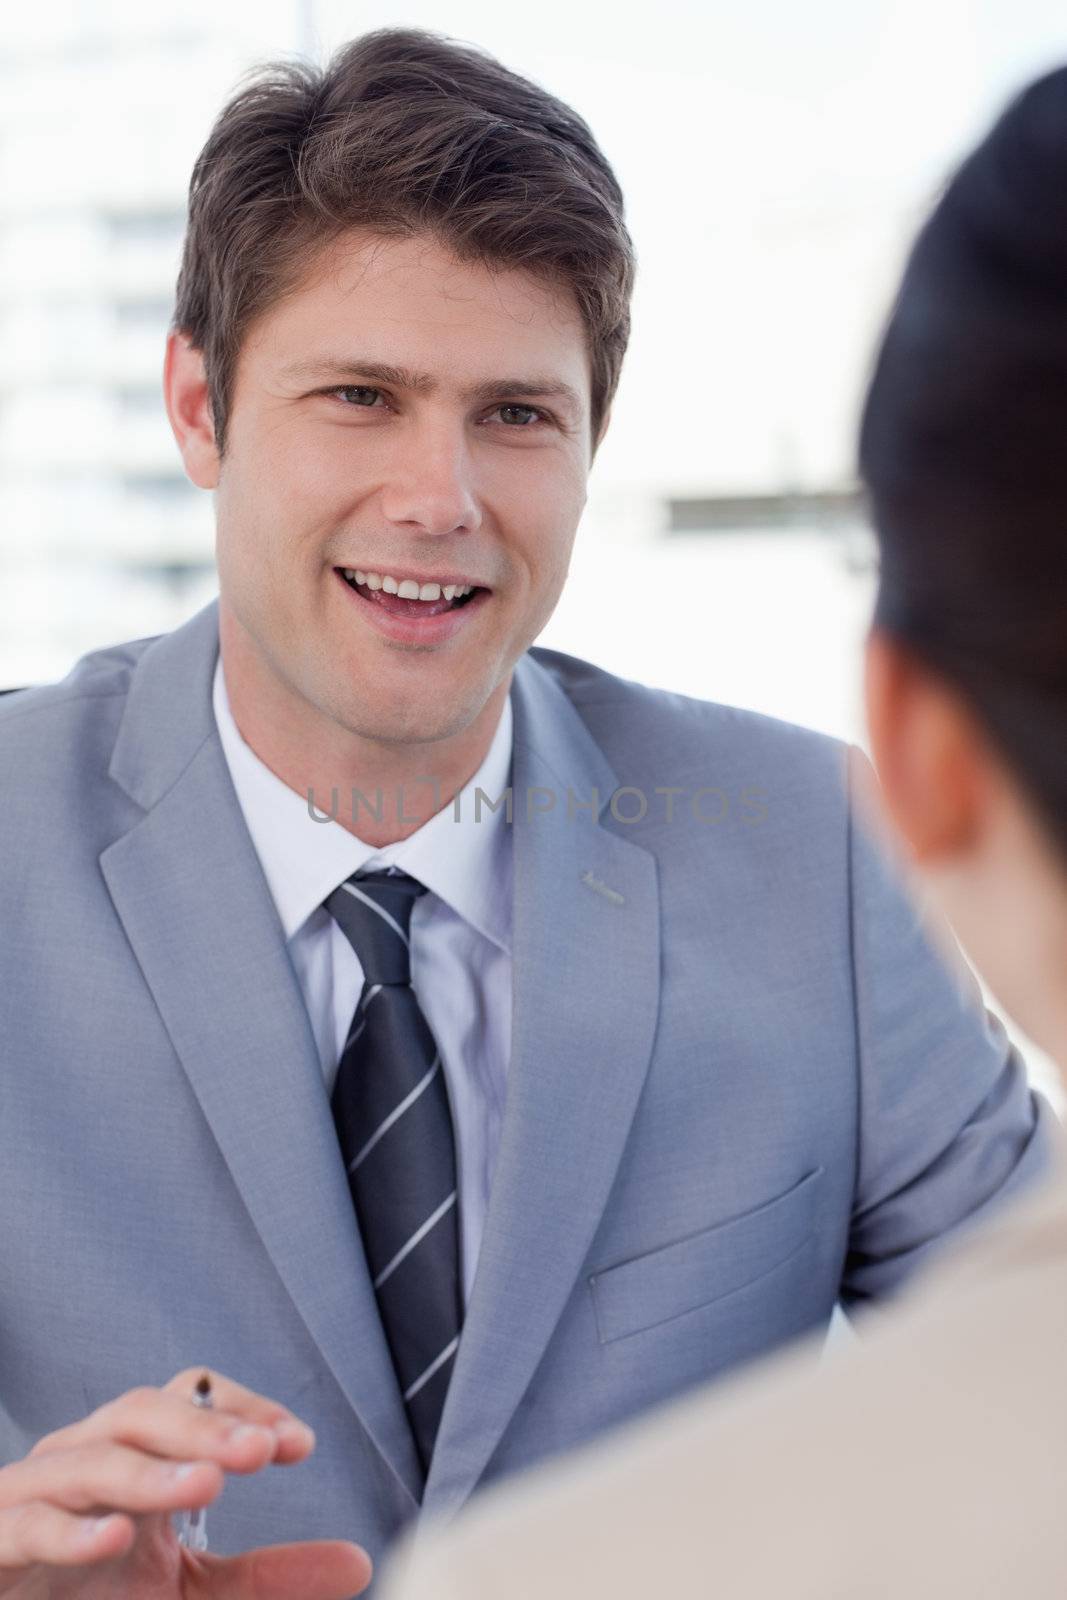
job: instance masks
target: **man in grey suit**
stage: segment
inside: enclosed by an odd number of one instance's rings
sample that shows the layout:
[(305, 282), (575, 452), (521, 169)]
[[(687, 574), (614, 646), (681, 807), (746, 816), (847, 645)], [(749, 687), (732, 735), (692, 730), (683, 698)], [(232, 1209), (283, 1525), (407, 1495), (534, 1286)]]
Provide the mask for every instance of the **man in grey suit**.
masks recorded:
[[(216, 498), (220, 597), (174, 633), (93, 652), (62, 683), (9, 696), (0, 709), (0, 780), (8, 931), (0, 964), (6, 1100), (0, 1126), (0, 1447), (0, 1591), (128, 1594), (352, 1594), (376, 1558), (421, 1509), (448, 1516), (478, 1488), (826, 1324), (833, 1308), (888, 1296), (945, 1237), (985, 1216), (1044, 1169), (1050, 1118), (972, 984), (945, 968), (880, 848), (851, 822), (847, 748), (802, 728), (626, 683), (578, 660), (530, 647), (556, 604), (625, 346), (632, 261), (616, 182), (580, 118), (488, 59), (425, 36), (393, 31), (356, 42), (323, 74), (290, 66), (243, 90), (221, 116), (198, 163), (164, 386), (186, 471)], [(170, 1513), (208, 1503), (212, 1556), (176, 1544)], [(189, 1404), (200, 1362), (215, 1384), (214, 1413)]]

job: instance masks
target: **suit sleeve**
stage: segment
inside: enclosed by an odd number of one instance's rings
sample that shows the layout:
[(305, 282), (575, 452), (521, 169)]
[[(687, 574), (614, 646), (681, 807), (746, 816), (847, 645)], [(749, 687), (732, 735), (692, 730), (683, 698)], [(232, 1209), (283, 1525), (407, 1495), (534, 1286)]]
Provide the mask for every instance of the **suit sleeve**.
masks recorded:
[[(850, 795), (850, 881), (851, 947), (858, 1080), (858, 1162), (848, 1247), (840, 1298), (849, 1308), (890, 1294), (945, 1241), (986, 1217), (1045, 1173), (1059, 1141), (1058, 1124), (1044, 1099), (1030, 1090), (1024, 1063), (998, 1018), (985, 1009), (977, 982), (944, 919), (921, 903), (883, 831), (874, 826), (854, 793)], [(878, 787), (867, 758), (855, 747), (850, 752), (850, 786)]]

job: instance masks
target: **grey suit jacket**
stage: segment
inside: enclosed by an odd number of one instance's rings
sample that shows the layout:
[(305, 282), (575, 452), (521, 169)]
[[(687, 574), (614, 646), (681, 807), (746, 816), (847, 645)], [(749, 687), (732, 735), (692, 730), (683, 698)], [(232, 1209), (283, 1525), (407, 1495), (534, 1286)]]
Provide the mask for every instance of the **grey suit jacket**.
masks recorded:
[(358, 1237), (307, 1011), (218, 740), (209, 694), (219, 641), (215, 603), (173, 633), (91, 653), (60, 684), (14, 693), (0, 702), (3, 940), (0, 956), (0, 1460), (20, 1457), (38, 1437), (126, 1389), (204, 1362), (289, 1405), (316, 1428), (319, 1448), (301, 1468), (230, 1480), (210, 1519), (213, 1548), (226, 1551), (287, 1538), (353, 1537), (379, 1557), (420, 1506), (450, 1516), (480, 1484), (555, 1453), (825, 1323), (834, 1307), (888, 1294), (943, 1236), (984, 1213), (1043, 1168), (1050, 1124), (1000, 1026), (941, 964), (876, 845), (850, 822), (843, 744), (772, 719), (647, 689), (555, 653), (533, 649), (515, 669), (513, 1031), (504, 1129), (477, 1275), (428, 1482), (422, 1485)]

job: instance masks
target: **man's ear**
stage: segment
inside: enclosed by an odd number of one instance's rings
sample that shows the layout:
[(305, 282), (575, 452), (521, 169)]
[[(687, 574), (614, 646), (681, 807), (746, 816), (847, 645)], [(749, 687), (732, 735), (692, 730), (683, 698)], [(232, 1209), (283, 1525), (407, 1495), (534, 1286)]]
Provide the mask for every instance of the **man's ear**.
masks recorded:
[(202, 353), (192, 346), (187, 336), (179, 331), (168, 335), (164, 368), (164, 395), (167, 412), (188, 476), (197, 487), (213, 490), (218, 484), (220, 467)]
[(881, 786), (884, 804), (916, 863), (931, 867), (972, 850), (980, 835), (988, 806), (988, 753), (977, 726), (957, 693), (902, 645), (880, 629), (873, 627), (867, 639), (865, 669), (865, 703), (871, 747)]

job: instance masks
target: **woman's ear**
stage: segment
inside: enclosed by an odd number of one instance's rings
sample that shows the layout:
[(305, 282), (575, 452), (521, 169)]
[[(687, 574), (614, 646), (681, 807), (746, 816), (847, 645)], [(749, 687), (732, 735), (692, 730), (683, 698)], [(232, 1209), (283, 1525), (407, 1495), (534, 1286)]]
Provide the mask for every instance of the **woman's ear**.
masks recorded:
[(979, 838), (989, 801), (989, 759), (985, 743), (960, 697), (948, 684), (890, 635), (875, 626), (868, 635), (865, 664), (865, 701), (871, 747), (886, 809), (910, 851), (913, 862), (931, 867), (970, 852)]
[(172, 332), (168, 335), (164, 368), (164, 396), (168, 415), (188, 476), (195, 485), (204, 489), (217, 488), (220, 467), (203, 358), (184, 333)]

